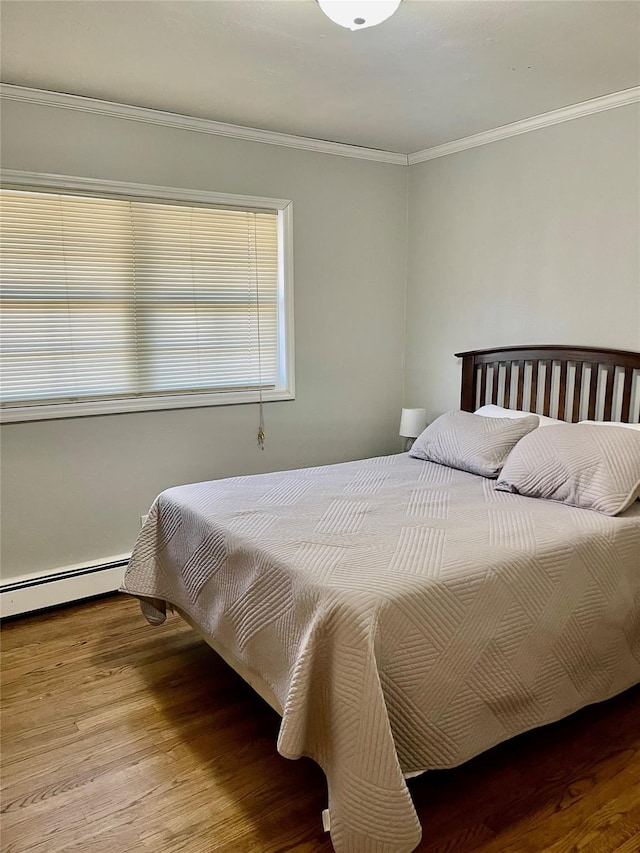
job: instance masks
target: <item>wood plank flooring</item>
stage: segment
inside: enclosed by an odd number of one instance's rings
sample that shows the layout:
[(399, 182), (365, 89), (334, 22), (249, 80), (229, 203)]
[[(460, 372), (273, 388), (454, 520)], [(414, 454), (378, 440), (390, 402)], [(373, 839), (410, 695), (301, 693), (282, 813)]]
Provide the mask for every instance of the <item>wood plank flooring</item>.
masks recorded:
[[(275, 752), (279, 718), (176, 616), (157, 629), (145, 624), (134, 601), (120, 595), (7, 622), (3, 627), (2, 754), (2, 825), (0, 846), (3, 853), (124, 853), (155, 850), (164, 853), (330, 853), (332, 848), (320, 825), (320, 813), (327, 803), (323, 773), (310, 761), (289, 762)], [(640, 850), (640, 689), (636, 688), (606, 703), (588, 708), (569, 719), (508, 742), (455, 770), (433, 772), (410, 783), (424, 832), (420, 853), (636, 853)]]

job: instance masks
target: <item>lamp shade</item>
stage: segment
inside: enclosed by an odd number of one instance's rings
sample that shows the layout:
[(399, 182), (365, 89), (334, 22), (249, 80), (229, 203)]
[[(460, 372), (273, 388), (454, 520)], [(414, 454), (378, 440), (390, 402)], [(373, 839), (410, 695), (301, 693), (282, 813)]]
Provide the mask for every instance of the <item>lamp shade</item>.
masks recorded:
[(403, 408), (401, 418), (399, 436), (410, 438), (415, 438), (420, 435), (427, 425), (427, 413), (425, 409), (421, 408)]
[(401, 0), (318, 0), (321, 9), (331, 20), (340, 25), (353, 31), (380, 24), (394, 13), (400, 4)]

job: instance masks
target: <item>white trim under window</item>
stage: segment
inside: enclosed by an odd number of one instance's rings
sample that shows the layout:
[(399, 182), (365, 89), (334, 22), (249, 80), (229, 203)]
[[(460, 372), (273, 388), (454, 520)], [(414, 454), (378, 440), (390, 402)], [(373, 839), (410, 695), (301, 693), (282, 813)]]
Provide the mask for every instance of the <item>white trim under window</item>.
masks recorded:
[(292, 203), (287, 200), (249, 197), (183, 189), (3, 170), (1, 174), (6, 203), (3, 248), (4, 332), (5, 348), (2, 421), (22, 421), (151, 410), (294, 399), (292, 256)]

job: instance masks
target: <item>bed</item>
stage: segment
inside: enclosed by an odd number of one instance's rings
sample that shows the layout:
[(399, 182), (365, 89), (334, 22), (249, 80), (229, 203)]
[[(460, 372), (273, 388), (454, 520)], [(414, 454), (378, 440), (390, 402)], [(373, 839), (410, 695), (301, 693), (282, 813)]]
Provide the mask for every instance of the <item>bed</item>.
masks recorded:
[[(323, 816), (336, 853), (408, 853), (416, 848), (422, 833), (407, 784), (409, 777), (432, 769), (452, 767), (521, 732), (565, 717), (583, 706), (612, 697), (640, 681), (640, 501), (614, 517), (590, 510), (496, 490), (495, 480), (403, 454), (340, 464), (193, 484), (167, 490), (156, 499), (134, 549), (122, 589), (140, 599), (143, 612), (151, 623), (164, 621), (167, 607), (178, 611), (282, 716), (277, 749), (286, 758), (311, 757), (324, 769), (328, 785), (328, 809)], [(518, 347), (459, 353), (462, 364), (461, 410), (471, 413), (487, 403), (573, 422), (581, 419), (638, 423), (640, 404), (640, 353), (565, 347)]]

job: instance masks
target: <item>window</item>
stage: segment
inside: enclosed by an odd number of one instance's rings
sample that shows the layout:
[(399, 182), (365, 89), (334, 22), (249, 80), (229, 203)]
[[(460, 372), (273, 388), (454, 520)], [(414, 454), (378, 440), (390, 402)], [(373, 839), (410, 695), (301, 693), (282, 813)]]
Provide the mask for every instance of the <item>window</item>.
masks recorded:
[(51, 186), (39, 175), (43, 189), (19, 186), (2, 189), (1, 261), (2, 265), (2, 420), (21, 420), (228, 403), (293, 398), (293, 378), (289, 247), (291, 205), (287, 201), (231, 197), (150, 187), (74, 181), (77, 186)]

